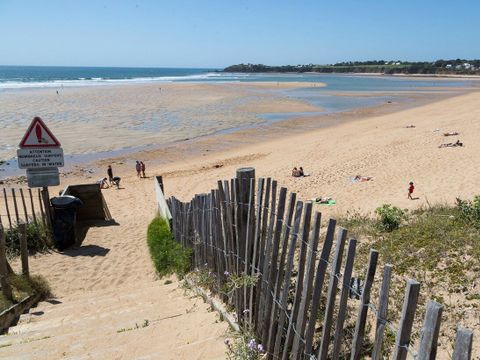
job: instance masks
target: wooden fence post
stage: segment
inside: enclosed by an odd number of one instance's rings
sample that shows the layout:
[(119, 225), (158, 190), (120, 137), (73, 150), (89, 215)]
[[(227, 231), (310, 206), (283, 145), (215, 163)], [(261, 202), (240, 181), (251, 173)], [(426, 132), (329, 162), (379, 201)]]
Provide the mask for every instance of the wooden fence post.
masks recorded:
[(9, 283), (8, 282), (8, 276), (9, 274), (7, 265), (6, 250), (6, 235), (3, 226), (0, 226), (0, 281), (2, 289), (3, 294), (7, 299), (12, 300), (12, 291)]
[(374, 278), (376, 270), (378, 258), (378, 251), (372, 249), (370, 252), (369, 261), (365, 282), (362, 294), (358, 311), (358, 316), (353, 339), (352, 343), (352, 347), (351, 360), (359, 360), (361, 357), (361, 352), (363, 343), (363, 339), (365, 330), (366, 320), (370, 298), (370, 293)]
[(392, 265), (386, 264), (384, 268), (382, 283), (380, 292), (379, 297), (379, 306), (376, 327), (374, 346), (372, 354), (372, 360), (380, 360), (382, 353), (382, 347), (384, 335), (388, 312), (388, 302), (390, 286), (392, 271)]
[(25, 199), (24, 193), (22, 188), (20, 188), (19, 192), (20, 190), (21, 199), (23, 207), (25, 219), (25, 223), (27, 223), (29, 222), (27, 208), (26, 204)]
[(422, 330), (417, 360), (433, 360), (436, 358), (438, 337), (439, 333), (443, 306), (435, 301), (429, 301), (426, 311), (423, 328)]
[(407, 282), (407, 287), (405, 295), (399, 327), (397, 335), (394, 355), (393, 360), (405, 360), (408, 353), (408, 348), (410, 341), (411, 332), (419, 295), (420, 285), (416, 280), (410, 279)]
[(457, 332), (454, 351), (452, 356), (452, 360), (471, 360), (472, 350), (473, 331), (469, 330), (462, 327), (458, 327)]
[(29, 276), (28, 252), (26, 224), (25, 223), (21, 223), (17, 226), (19, 226), (20, 234), (20, 246), (21, 256), (22, 270), (22, 274)]

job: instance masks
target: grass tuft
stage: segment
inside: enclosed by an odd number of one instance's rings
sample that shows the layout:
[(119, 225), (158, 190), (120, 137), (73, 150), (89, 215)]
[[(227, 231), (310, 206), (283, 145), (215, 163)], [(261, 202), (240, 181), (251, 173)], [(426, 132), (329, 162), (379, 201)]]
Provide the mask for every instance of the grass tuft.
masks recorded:
[(184, 248), (174, 240), (172, 233), (171, 235), (169, 224), (163, 218), (157, 217), (149, 224), (147, 235), (147, 241), (150, 251), (151, 257), (157, 272), (161, 276), (169, 275), (174, 273), (180, 276), (182, 276), (190, 270), (191, 266), (192, 250)]

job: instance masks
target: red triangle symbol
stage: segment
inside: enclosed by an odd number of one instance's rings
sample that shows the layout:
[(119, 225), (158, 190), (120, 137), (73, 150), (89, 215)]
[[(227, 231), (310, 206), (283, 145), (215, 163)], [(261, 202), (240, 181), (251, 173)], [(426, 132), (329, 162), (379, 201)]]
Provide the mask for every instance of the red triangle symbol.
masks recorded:
[(32, 121), (27, 131), (21, 141), (19, 145), (21, 148), (30, 147), (59, 147), (62, 145), (60, 143), (51, 132), (40, 117), (35, 117)]

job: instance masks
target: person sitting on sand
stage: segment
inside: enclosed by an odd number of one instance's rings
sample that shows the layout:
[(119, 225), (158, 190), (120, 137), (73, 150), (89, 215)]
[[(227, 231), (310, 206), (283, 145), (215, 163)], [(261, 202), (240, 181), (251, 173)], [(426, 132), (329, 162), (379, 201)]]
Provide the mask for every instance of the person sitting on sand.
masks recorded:
[(292, 176), (295, 177), (300, 177), (303, 175), (301, 175), (299, 170), (295, 167), (294, 167), (292, 171)]
[(106, 189), (110, 187), (109, 185), (106, 177), (102, 178), (97, 181), (98, 186), (99, 184), (100, 189)]
[(408, 193), (407, 197), (408, 199), (413, 200), (412, 193), (413, 195), (414, 188), (415, 190), (414, 184), (415, 183), (411, 182), (410, 181), (408, 189)]
[(448, 143), (442, 144), (438, 147), (440, 148), (449, 147), (463, 147), (463, 143), (458, 140), (454, 143)]

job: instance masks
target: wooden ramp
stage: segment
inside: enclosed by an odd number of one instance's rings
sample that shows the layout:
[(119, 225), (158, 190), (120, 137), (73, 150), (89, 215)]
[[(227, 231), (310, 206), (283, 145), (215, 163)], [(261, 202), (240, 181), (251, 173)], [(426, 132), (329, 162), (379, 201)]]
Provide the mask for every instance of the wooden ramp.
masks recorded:
[(110, 221), (112, 218), (104, 197), (98, 184), (81, 184), (79, 185), (70, 185), (63, 191), (61, 195), (69, 195), (77, 197), (84, 203), (78, 210), (77, 215), (77, 222), (97, 220)]

